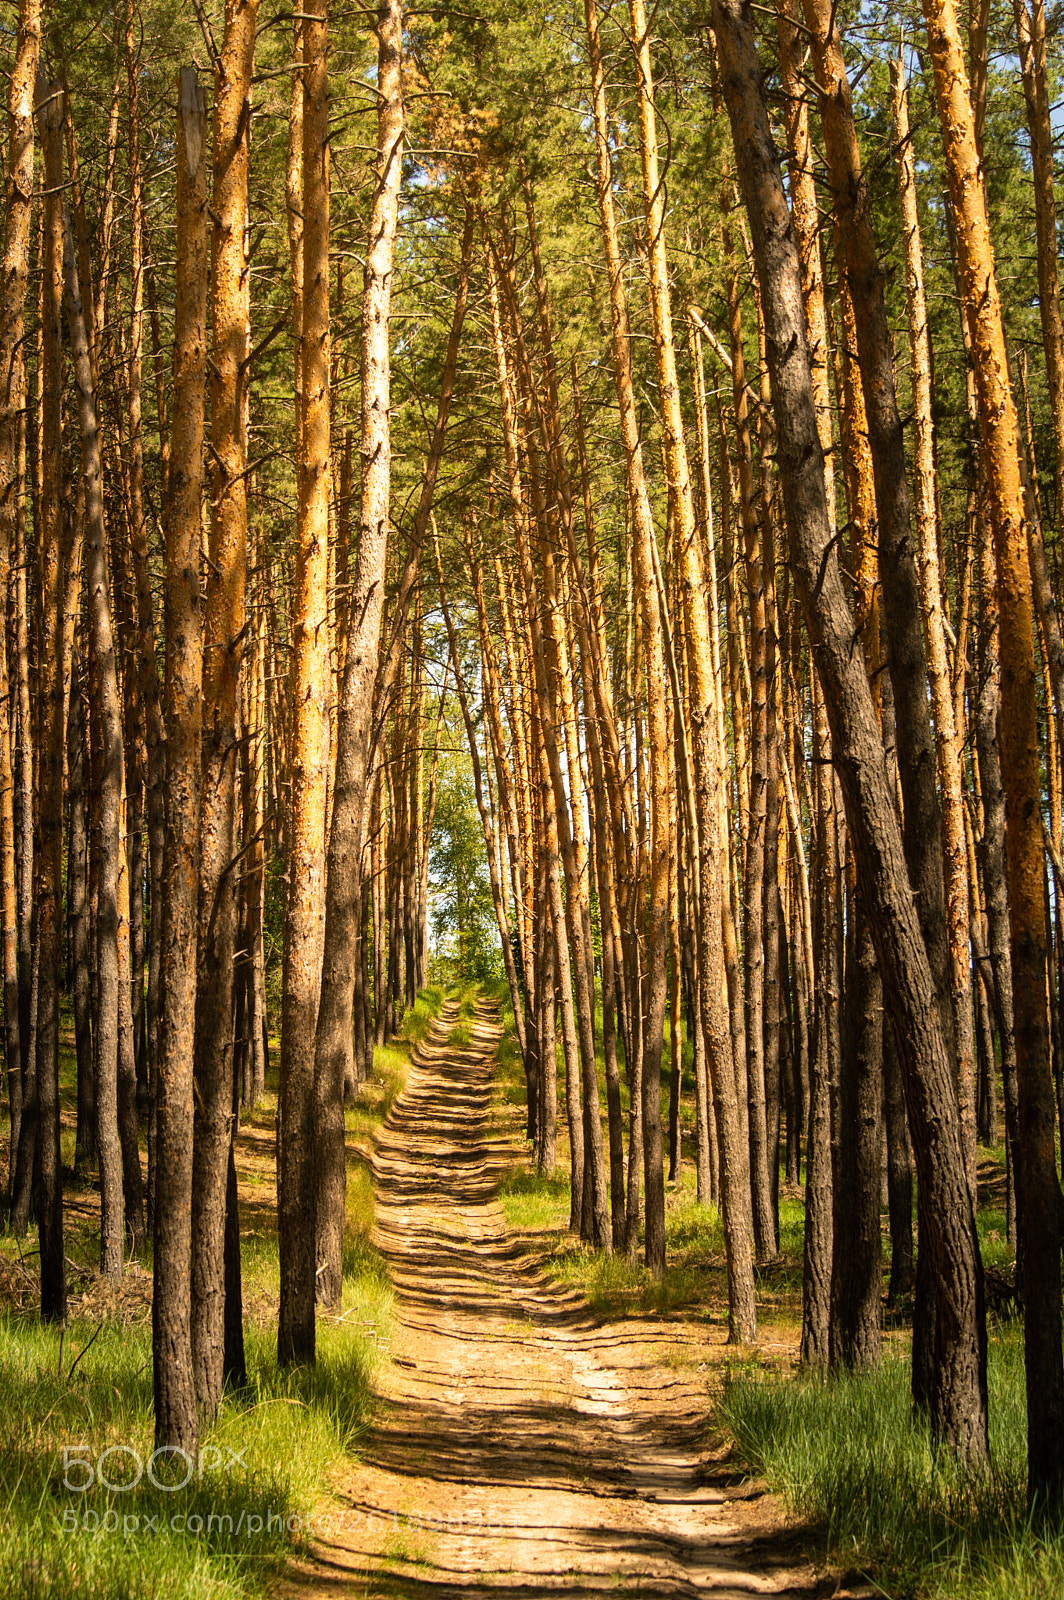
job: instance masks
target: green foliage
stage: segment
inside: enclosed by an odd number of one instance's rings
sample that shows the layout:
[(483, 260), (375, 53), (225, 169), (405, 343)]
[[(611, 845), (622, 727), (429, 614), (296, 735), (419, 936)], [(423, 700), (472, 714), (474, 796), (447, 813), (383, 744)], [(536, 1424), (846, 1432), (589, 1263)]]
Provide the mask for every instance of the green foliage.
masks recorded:
[(483, 832), (476, 804), (468, 758), (463, 760), (457, 751), (445, 751), (440, 756), (437, 803), (430, 852), (431, 922), (434, 944), (431, 969), (436, 980), (450, 984), (492, 982), (502, 971), (502, 959), (485, 855)]

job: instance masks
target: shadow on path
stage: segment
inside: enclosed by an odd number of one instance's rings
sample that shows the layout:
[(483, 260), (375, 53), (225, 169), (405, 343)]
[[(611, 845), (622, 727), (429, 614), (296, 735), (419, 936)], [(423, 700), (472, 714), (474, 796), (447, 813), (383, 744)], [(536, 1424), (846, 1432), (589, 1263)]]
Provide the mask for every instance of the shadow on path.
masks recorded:
[(707, 1404), (703, 1377), (676, 1357), (677, 1328), (646, 1320), (599, 1327), (582, 1299), (553, 1285), (522, 1252), (493, 1198), (514, 1156), (513, 1145), (486, 1132), (492, 1062), (499, 1031), (486, 1007), (478, 1011), (467, 1047), (447, 1044), (454, 1008), (440, 1017), (380, 1135), (373, 1163), (378, 1212), (375, 1237), (396, 1288), (397, 1332), (375, 1422), (331, 1505), (312, 1526), (312, 1556), (289, 1574), (284, 1591), (289, 1597), (445, 1597), (467, 1593), (578, 1596), (602, 1592), (658, 1597), (699, 1595), (805, 1597), (852, 1592), (809, 1571), (786, 1530), (753, 1531), (736, 1477), (713, 1461), (704, 1445)]

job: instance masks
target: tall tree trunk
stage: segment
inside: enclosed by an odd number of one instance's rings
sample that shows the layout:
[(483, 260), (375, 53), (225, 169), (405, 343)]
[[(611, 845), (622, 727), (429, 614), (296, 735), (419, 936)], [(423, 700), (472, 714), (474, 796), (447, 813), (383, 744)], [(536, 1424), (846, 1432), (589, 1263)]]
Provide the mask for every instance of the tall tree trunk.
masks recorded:
[(241, 937), (246, 995), (245, 1028), (247, 1038), (242, 1099), (252, 1108), (264, 1092), (268, 1051), (263, 926), (265, 875), (265, 744), (267, 737), (265, 718), (266, 650), (262, 528), (256, 532), (255, 574), (250, 669), (245, 684), (244, 726), (245, 746), (242, 769), (242, 810), (245, 846), (249, 853), (242, 888)]
[(743, 950), (746, 1054), (745, 1073), (750, 1149), (751, 1192), (757, 1256), (760, 1263), (770, 1261), (776, 1252), (770, 1185), (765, 1106), (764, 1019), (764, 950), (763, 927), (768, 768), (767, 629), (760, 543), (761, 537), (749, 425), (737, 273), (729, 276), (728, 301), (734, 407), (739, 461), (739, 495), (748, 599), (750, 675), (749, 783), (743, 878)]
[[(643, 0), (629, 0), (629, 15), (635, 48), (643, 201), (648, 238), (650, 292), (663, 429), (666, 476), (677, 522), (677, 535), (681, 556), (685, 607), (695, 603), (700, 614), (696, 624), (688, 619), (689, 630), (699, 632), (709, 679), (703, 701), (700, 684), (698, 714), (715, 723), (708, 736), (716, 743), (712, 656), (703, 592), (694, 579), (694, 566), (701, 567), (675, 357), (666, 246), (664, 202), (659, 172), (654, 93), (648, 31)], [(647, 1262), (656, 1272), (664, 1271), (664, 1208), (660, 1185), (660, 1114), (659, 1055), (647, 1053), (644, 1064), (643, 1102), (647, 1219)], [(648, 938), (648, 982), (651, 997), (661, 988), (660, 1011), (664, 1010), (664, 930), (660, 936), (661, 977), (649, 962), (659, 945)], [(667, 840), (653, 845), (654, 874), (661, 874), (662, 920), (667, 879)], [(654, 787), (655, 809), (668, 790), (664, 772)], [(712, 877), (712, 860), (703, 849), (703, 883)], [(647, 1034), (650, 1051), (660, 1052), (656, 1027)], [(650, 1251), (653, 1224), (656, 1254), (652, 1261)]]
[(877, 1365), (880, 1352), (880, 1299), (881, 1287), (880, 1180), (883, 1027), (882, 986), (867, 909), (853, 905), (864, 897), (859, 877), (851, 876), (842, 1048), (834, 1123), (838, 1132), (837, 1161), (833, 1176), (833, 1243), (829, 1353), (831, 1367), (861, 1370)]
[(38, 1197), (42, 1318), (63, 1321), (66, 1313), (66, 1280), (63, 1229), (60, 1143), (59, 1066), (59, 1006), (62, 983), (63, 920), (62, 915), (64, 731), (64, 670), (62, 640), (65, 578), (71, 544), (62, 466), (62, 202), (63, 170), (62, 91), (57, 83), (47, 84), (41, 72), (36, 87), (46, 190), (42, 297), (44, 392), (42, 439), (43, 476), (42, 517), (37, 533), (40, 618), (38, 841), (35, 864), (39, 972), (36, 1065), (38, 1104)]
[[(321, 980), (324, 896), (326, 779), (329, 745), (328, 583), (329, 449), (329, 164), (325, 3), (321, 0), (304, 16), (302, 146), (303, 285), (296, 567), (292, 601), (291, 734), (291, 787), (287, 828), (289, 879), (286, 896), (282, 996), (278, 1218), (281, 1258), (278, 1352), (281, 1363), (315, 1359), (316, 1226), (315, 1177), (315, 1036)], [(340, 1304), (341, 1280), (318, 1288), (326, 1305)], [(343, 1077), (329, 1088), (342, 1116)]]
[[(338, 714), (336, 773), (327, 872), (323, 956), (315, 1054), (315, 1094), (319, 1109), (325, 1101), (336, 1107), (351, 1049), (351, 1020), (361, 900), (361, 859), (372, 768), (370, 742), (374, 684), (377, 672), (387, 559), (391, 475), (389, 318), (404, 134), (401, 70), (402, 26), (401, 0), (381, 0), (377, 15), (378, 61), (378, 115), (374, 184), (364, 276), (361, 359), (361, 457), (363, 462), (357, 561), (351, 591), (344, 680)], [(319, 1193), (319, 1231), (328, 1222), (331, 1240), (343, 1234), (342, 1175), (334, 1158), (329, 1202)], [(281, 1343), (282, 1359), (313, 1353), (305, 1347), (312, 1330), (304, 1326)], [(327, 1258), (331, 1294), (335, 1294), (336, 1257), (334, 1244)], [(384, 997), (375, 983), (378, 1037)], [(380, 922), (375, 901), (375, 936), (380, 939)]]
[(1018, 1134), (1016, 1041), (1005, 851), (1006, 808), (999, 743), (1000, 679), (998, 600), (994, 580), (994, 564), (991, 529), (986, 521), (980, 531), (983, 596), (978, 642), (978, 683), (974, 707), (974, 734), (982, 796), (982, 828), (978, 845), (986, 911), (988, 959), (992, 973), (1005, 1110), (1007, 1170), (1006, 1223), (1009, 1242), (1016, 1246), (1015, 1185)]
[(854, 629), (831, 539), (820, 445), (802, 309), (800, 268), (762, 90), (754, 36), (744, 0), (714, 0), (713, 10), (726, 99), (762, 293), (777, 432), (778, 460), (791, 533), (791, 562), (796, 592), (804, 609), (832, 729), (835, 764), (843, 787), (858, 871), (866, 889), (879, 962), (905, 1068), (906, 1090), (921, 1180), (931, 1220), (927, 1240), (940, 1288), (936, 1384), (931, 1397), (932, 1426), (972, 1469), (983, 1468), (988, 1458), (985, 1327), (977, 1236), (963, 1158), (949, 1049), (942, 1033), (934, 983), (908, 876), (898, 821), (884, 766), (877, 724), (863, 665), (854, 653)]
[(64, 301), (74, 370), (81, 442), (81, 466), (85, 503), (85, 575), (89, 623), (89, 699), (92, 722), (92, 782), (91, 859), (96, 898), (96, 1138), (101, 1190), (101, 1272), (115, 1278), (122, 1272), (124, 1211), (121, 1155), (118, 1133), (118, 871), (122, 846), (120, 813), (123, 763), (121, 718), (108, 588), (107, 549), (99, 440), (87, 335), (81, 302), (69, 218), (64, 214)]
[(72, 987), (77, 1071), (77, 1116), (74, 1166), (77, 1173), (86, 1173), (95, 1161), (95, 1089), (91, 1013), (91, 928), (88, 863), (88, 768), (84, 691), (79, 644), (75, 637), (71, 668), (67, 737), (67, 763), (70, 815), (67, 855), (68, 864), (67, 899), (70, 946), (70, 983)]
[[(9, 87), (3, 252), (0, 280), (0, 605), (6, 606), (11, 581), (21, 483), (19, 473), (19, 419), (24, 406), (25, 380), (22, 349), (29, 252), (30, 216), (33, 188), (33, 134), (34, 92), (40, 47), (41, 21), (39, 0), (21, 0), (15, 54)], [(19, 956), (29, 959), (28, 940), (20, 953), (18, 946), (12, 758), (12, 733), (9, 714), (9, 671), (6, 627), (0, 627), (0, 922), (3, 962), (5, 1037), (4, 1050), (11, 1116), (11, 1155), (10, 1192), (13, 1200), (22, 1106), (23, 1051), (29, 1039), (21, 1040), (20, 1007)]]
[(153, 1369), (156, 1447), (175, 1447), (196, 1455), (198, 1434), (191, 1328), (193, 1069), (195, 1033), (202, 765), (201, 751), (203, 652), (199, 559), (202, 510), (208, 256), (206, 165), (207, 101), (192, 67), (179, 74), (177, 132), (177, 278), (175, 292), (174, 391), (166, 531), (167, 614), (166, 707), (167, 726), (165, 920), (161, 945), (163, 1007), (160, 1019), (155, 1101), (157, 1153), (153, 1269)]
[(1061, 315), (1054, 168), (1052, 113), (1047, 80), (1046, 29), (1043, 0), (1012, 0), (1030, 140), (1036, 226), (1040, 318), (1054, 440), (1057, 519), (1064, 515), (1064, 328)]
[(830, 1300), (833, 1248), (833, 1201), (830, 1099), (839, 1079), (840, 1033), (839, 1018), (842, 984), (839, 891), (839, 828), (834, 770), (830, 760), (831, 742), (824, 697), (814, 670), (812, 674), (814, 758), (816, 762), (816, 823), (813, 939), (816, 981), (813, 1045), (810, 1068), (809, 1126), (805, 1199), (801, 1360), (804, 1367), (821, 1373), (828, 1369), (830, 1342)]
[[(133, 0), (127, 0), (125, 44), (128, 80), (131, 252), (131, 297), (128, 399), (130, 464), (130, 534), (136, 594), (138, 684), (146, 747), (145, 780), (149, 854), (150, 906), (148, 957), (148, 990), (151, 1001), (145, 1030), (142, 957), (134, 962), (134, 1022), (139, 1038), (146, 1037), (149, 1061), (153, 1058), (155, 1010), (159, 995), (159, 970), (163, 908), (161, 895), (165, 828), (165, 735), (155, 643), (156, 633), (149, 566), (144, 491), (142, 380), (144, 258), (143, 188), (140, 168), (139, 39), (142, 24)], [(142, 923), (139, 918), (134, 937), (140, 945)], [(161, 415), (158, 420), (161, 435), (165, 424)]]
[(912, 1153), (905, 1108), (904, 1091), (898, 1054), (890, 1027), (884, 1030), (882, 1050), (884, 1117), (887, 1151), (887, 1173), (891, 1260), (887, 1304), (894, 1306), (912, 1291), (914, 1284), (913, 1253), (913, 1184)]
[(971, 967), (968, 948), (969, 918), (967, 859), (963, 813), (963, 759), (958, 744), (943, 625), (934, 486), (935, 473), (931, 403), (930, 350), (916, 194), (916, 180), (901, 59), (891, 63), (894, 134), (904, 242), (914, 420), (914, 466), (918, 559), (942, 812), (952, 1005), (958, 1049), (958, 1085), (969, 1179), (974, 1194), (976, 1179), (976, 1145)]
[(1028, 1291), (1025, 1318), (1025, 1360), (1028, 1402), (1028, 1485), (1030, 1497), (1058, 1505), (1064, 1497), (1064, 1359), (1061, 1348), (1061, 1198), (1054, 1153), (1055, 1114), (1046, 995), (1046, 953), (1036, 676), (1033, 639), (1034, 620), (1021, 479), (1019, 436), (963, 52), (952, 0), (925, 0), (924, 11), (942, 127), (950, 192), (955, 215), (958, 274), (969, 331), (986, 460), (1000, 611), (1002, 698), (1000, 726), (1008, 840), (1009, 901), (1019, 1104), (1018, 1197)]
[(202, 1423), (209, 1424), (220, 1405), (225, 1369), (225, 1282), (224, 1249), (228, 1159), (232, 1125), (234, 959), (238, 918), (237, 849), (242, 666), (246, 628), (247, 482), (246, 398), (249, 312), (249, 284), (245, 248), (248, 196), (248, 130), (258, 0), (226, 0), (224, 44), (215, 67), (211, 264), (210, 447), (211, 470), (209, 547), (203, 609), (203, 690), (201, 826), (195, 1038), (195, 1108), (192, 1205), (192, 1350), (197, 1399)]

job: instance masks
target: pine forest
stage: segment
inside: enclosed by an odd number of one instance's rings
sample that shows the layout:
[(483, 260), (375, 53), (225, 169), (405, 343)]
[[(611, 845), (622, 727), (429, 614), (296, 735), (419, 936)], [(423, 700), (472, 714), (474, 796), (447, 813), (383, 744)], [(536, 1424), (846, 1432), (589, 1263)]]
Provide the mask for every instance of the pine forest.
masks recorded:
[(1064, 1591), (1064, 572), (1064, 344), (1056, 190), (1064, 180), (1064, 5), (1046, 0), (561, 0), (393, 0), (275, 12), (257, 0), (12, 0), (0, 9), (3, 205), (0, 287), (0, 947), (3, 991), (0, 1284), (0, 1568), (13, 1596), (407, 1595), (638, 1587), (643, 1594), (1057, 1596)]

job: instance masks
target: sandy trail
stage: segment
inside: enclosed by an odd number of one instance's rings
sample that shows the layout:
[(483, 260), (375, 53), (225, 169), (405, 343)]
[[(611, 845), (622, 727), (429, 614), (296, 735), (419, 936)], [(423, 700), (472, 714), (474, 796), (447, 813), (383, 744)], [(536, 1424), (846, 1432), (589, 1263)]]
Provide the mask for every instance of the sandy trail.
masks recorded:
[(373, 1427), (319, 1518), (310, 1557), (290, 1572), (283, 1591), (291, 1596), (444, 1597), (460, 1593), (578, 1596), (602, 1592), (648, 1596), (801, 1597), (852, 1592), (802, 1566), (792, 1538), (765, 1507), (758, 1507), (706, 1449), (706, 1379), (684, 1352), (682, 1326), (643, 1319), (600, 1327), (580, 1298), (560, 1291), (523, 1254), (492, 1195), (515, 1152), (511, 1143), (486, 1131), (492, 1060), (499, 1033), (488, 1011), (477, 1014), (466, 1048), (447, 1044), (452, 1009), (436, 1025), (380, 1137), (374, 1161), (379, 1244), (396, 1287), (397, 1330)]

